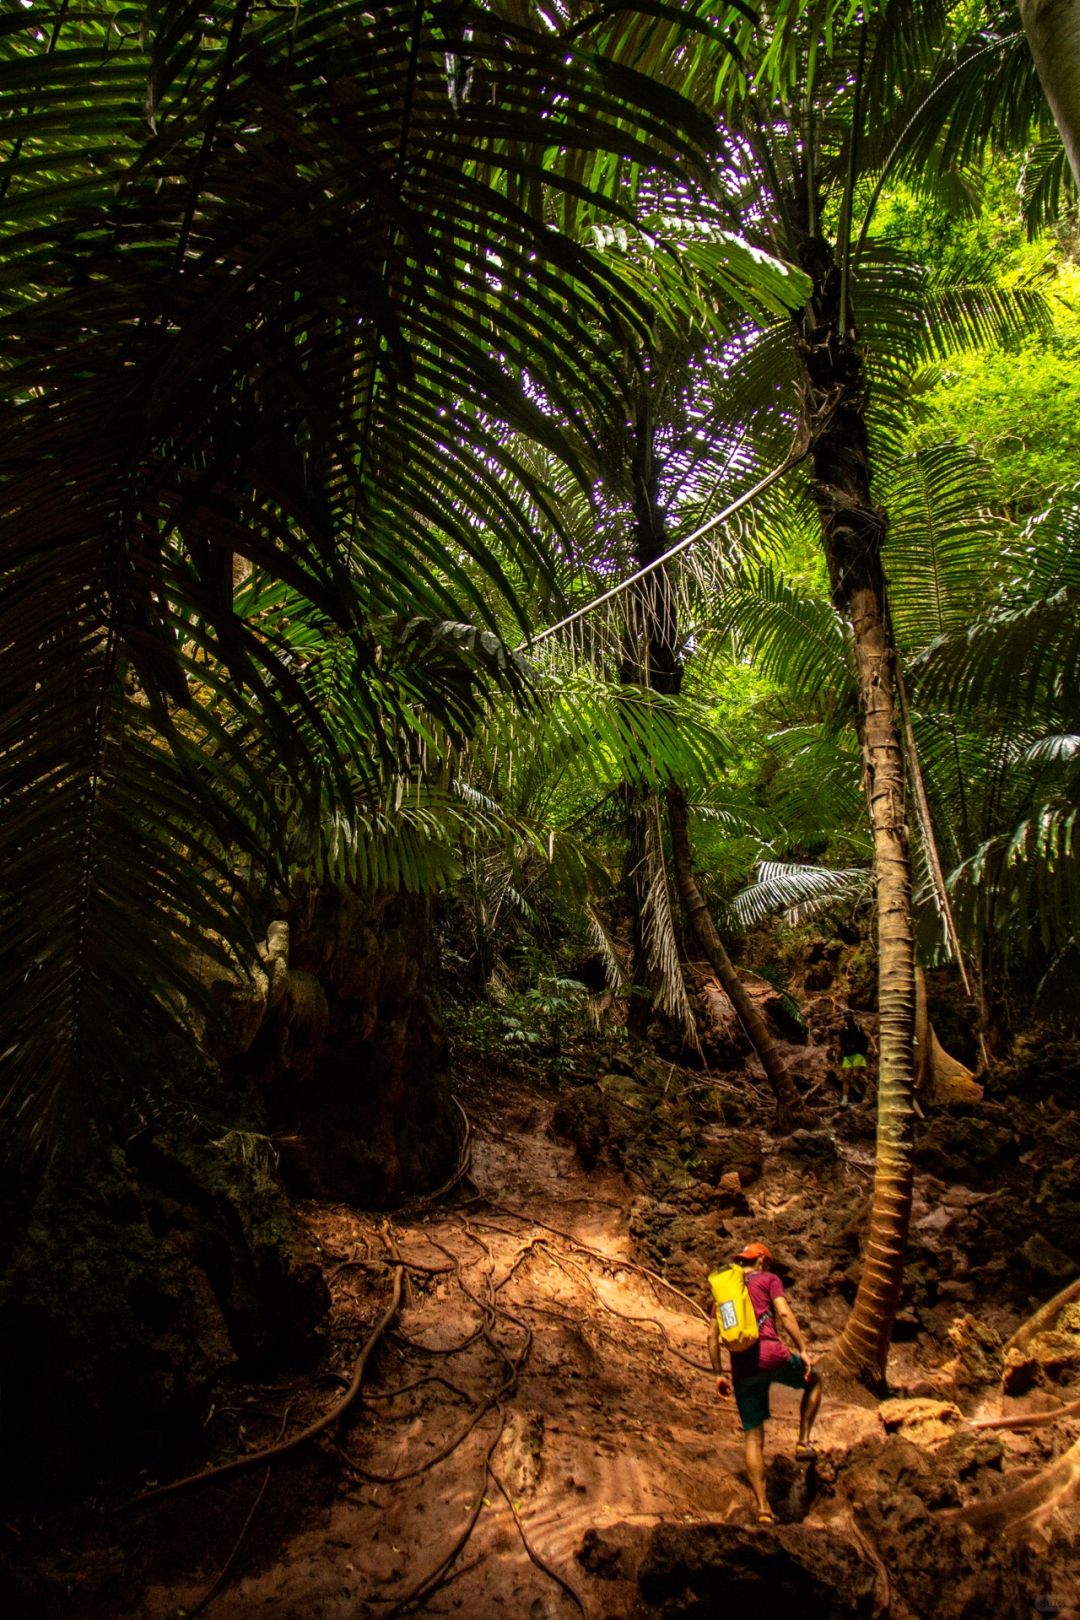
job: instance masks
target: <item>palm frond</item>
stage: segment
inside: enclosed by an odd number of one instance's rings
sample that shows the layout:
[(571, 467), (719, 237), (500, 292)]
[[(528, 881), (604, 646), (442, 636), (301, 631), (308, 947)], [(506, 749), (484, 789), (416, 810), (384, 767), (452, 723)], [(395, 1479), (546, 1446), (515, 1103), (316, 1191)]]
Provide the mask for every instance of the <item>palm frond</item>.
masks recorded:
[(678, 945), (671, 901), (671, 886), (664, 849), (660, 818), (659, 799), (653, 794), (644, 805), (643, 871), (634, 876), (644, 896), (641, 914), (643, 942), (649, 967), (655, 980), (654, 999), (656, 1005), (672, 1017), (691, 1046), (697, 1048), (699, 1043), (695, 1018), (688, 997)]
[(769, 564), (763, 564), (751, 578), (742, 580), (722, 596), (719, 606), (721, 631), (734, 635), (739, 646), (763, 671), (801, 699), (820, 697), (827, 707), (836, 708), (852, 702), (852, 677), (845, 631), (838, 616), (826, 598), (800, 590)]
[(596, 946), (604, 966), (605, 977), (610, 988), (618, 994), (627, 984), (627, 973), (620, 960), (613, 940), (594, 906), (586, 906), (585, 914), (589, 927), (590, 934)]
[(729, 905), (730, 915), (739, 928), (746, 931), (771, 916), (782, 914), (788, 925), (797, 926), (838, 905), (852, 906), (866, 901), (872, 889), (872, 874), (868, 868), (832, 868), (776, 862), (762, 862), (758, 867), (756, 881), (735, 895)]
[(890, 521), (884, 556), (890, 579), (889, 607), (899, 644), (906, 650), (917, 650), (935, 636), (943, 636), (967, 628), (980, 603), (989, 599), (992, 566), (1007, 537), (1007, 529), (992, 518), (985, 505), (990, 469), (966, 447), (943, 445), (923, 450), (892, 465), (884, 478), (884, 499)]
[(1068, 694), (1065, 671), (1077, 669), (1080, 652), (1080, 590), (1068, 586), (1039, 601), (977, 622), (966, 633), (932, 642), (916, 666), (920, 687), (931, 700), (940, 699), (970, 707), (990, 704), (1007, 712), (1058, 714)]
[[(274, 808), (256, 793), (249, 818), (240, 810), (271, 757), (270, 780), (303, 798), (309, 819), (336, 798), (339, 868), (415, 879), (440, 842), (397, 818), (409, 851), (395, 865), (376, 787), (392, 766), (400, 727), (425, 748), (468, 733), (481, 694), (517, 674), (477, 632), (431, 628), (470, 617), (497, 637), (510, 618), (527, 627), (526, 590), (553, 574), (548, 536), (560, 519), (551, 486), (518, 446), (536, 442), (585, 489), (609, 419), (625, 415), (624, 347), (652, 331), (656, 302), (556, 217), (567, 198), (586, 221), (624, 218), (627, 172), (700, 170), (717, 140), (710, 118), (611, 50), (617, 30), (578, 40), (569, 22), (496, 0), (470, 9), (471, 91), (448, 94), (446, 56), (462, 44), (455, 17), (400, 2), (361, 12), (339, 0), (317, 0), (285, 12), (234, 0), (208, 15), (166, 2), (140, 31), (119, 5), (69, 15), (43, 51), (40, 7), (25, 10), (2, 35), (12, 146), (0, 189), (0, 383), (8, 412), (0, 459), (0, 684), (16, 697), (5, 717), (5, 820), (0, 858), (16, 1032), (4, 1045), (18, 1106), (35, 1095), (47, 1115), (66, 1086), (107, 1060), (115, 994), (151, 976), (190, 990), (178, 941), (202, 927), (236, 940), (243, 929), (226, 851), (273, 843)], [(288, 634), (302, 617), (315, 623), (324, 651)], [(54, 906), (27, 905), (48, 865)], [(367, 824), (353, 807), (356, 774), (363, 775)], [(179, 867), (196, 893), (185, 925)], [(194, 760), (192, 738), (209, 740), (209, 758)]]

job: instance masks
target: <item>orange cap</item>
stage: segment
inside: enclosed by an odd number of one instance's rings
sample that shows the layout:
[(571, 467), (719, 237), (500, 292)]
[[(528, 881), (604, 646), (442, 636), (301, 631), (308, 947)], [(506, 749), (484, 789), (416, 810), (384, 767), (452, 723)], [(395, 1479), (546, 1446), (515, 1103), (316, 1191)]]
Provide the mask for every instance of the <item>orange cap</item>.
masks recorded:
[(748, 1259), (753, 1260), (760, 1257), (771, 1261), (773, 1257), (771, 1252), (765, 1244), (756, 1241), (746, 1244), (736, 1257), (738, 1259)]

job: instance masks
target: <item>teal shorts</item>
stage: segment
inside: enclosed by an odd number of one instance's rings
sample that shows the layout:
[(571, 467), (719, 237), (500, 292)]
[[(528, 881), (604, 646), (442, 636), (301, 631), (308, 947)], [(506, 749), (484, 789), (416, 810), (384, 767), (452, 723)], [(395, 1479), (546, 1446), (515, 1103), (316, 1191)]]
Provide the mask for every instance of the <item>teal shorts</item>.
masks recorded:
[(789, 1362), (760, 1372), (753, 1373), (733, 1383), (734, 1394), (743, 1430), (748, 1431), (756, 1428), (765, 1422), (770, 1414), (769, 1390), (772, 1383), (802, 1390), (806, 1386), (804, 1362), (798, 1354), (792, 1353)]

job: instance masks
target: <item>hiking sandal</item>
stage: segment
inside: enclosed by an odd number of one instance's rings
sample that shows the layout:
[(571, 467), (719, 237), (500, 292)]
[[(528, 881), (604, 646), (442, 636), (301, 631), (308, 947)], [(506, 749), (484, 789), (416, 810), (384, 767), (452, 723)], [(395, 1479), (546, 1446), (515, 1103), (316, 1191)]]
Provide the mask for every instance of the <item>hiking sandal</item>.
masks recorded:
[(770, 1527), (776, 1525), (776, 1517), (770, 1509), (758, 1511), (757, 1520), (758, 1525), (764, 1527)]
[(795, 1461), (816, 1461), (818, 1454), (816, 1447), (811, 1442), (798, 1442), (795, 1449)]

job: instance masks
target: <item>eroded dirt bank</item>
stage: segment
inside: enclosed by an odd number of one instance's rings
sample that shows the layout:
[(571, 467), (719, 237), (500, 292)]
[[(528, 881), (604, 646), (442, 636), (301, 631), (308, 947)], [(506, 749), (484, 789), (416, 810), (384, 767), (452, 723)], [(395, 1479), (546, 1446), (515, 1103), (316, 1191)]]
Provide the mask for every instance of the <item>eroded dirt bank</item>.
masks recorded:
[(719, 1402), (707, 1364), (701, 1306), (706, 1269), (752, 1234), (769, 1240), (816, 1353), (827, 1355), (852, 1289), (870, 1158), (869, 1107), (824, 1111), (816, 1128), (777, 1143), (756, 1126), (754, 1094), (665, 1064), (578, 1078), (556, 1094), (496, 1062), (462, 1077), (459, 1095), (471, 1125), (471, 1174), (440, 1202), (384, 1219), (340, 1206), (310, 1205), (304, 1214), (320, 1246), (335, 1304), (320, 1357), (274, 1385), (222, 1387), (188, 1459), (192, 1472), (295, 1434), (335, 1405), (402, 1278), (401, 1302), (371, 1353), (359, 1398), (321, 1435), (271, 1467), (259, 1464), (127, 1513), (110, 1499), (3, 1527), (12, 1613), (102, 1620), (171, 1620), (205, 1611), (222, 1620), (453, 1614), (636, 1620), (719, 1615), (1018, 1617), (1076, 1605), (1080, 1412), (1027, 1429), (979, 1429), (972, 1421), (1057, 1412), (1080, 1394), (1080, 1313), (1069, 1306), (1048, 1336), (1011, 1357), (1002, 1394), (1003, 1342), (1076, 1258), (1053, 1178), (1075, 1148), (1075, 1121), (1045, 1104), (1037, 1133), (1018, 1133), (1007, 1099), (926, 1122), (914, 1225), (911, 1280), (891, 1369), (897, 1399), (883, 1407), (832, 1380), (818, 1429), (822, 1458), (807, 1470), (792, 1463), (797, 1394), (775, 1390), (768, 1442), (776, 1531), (753, 1527), (733, 1404)]

